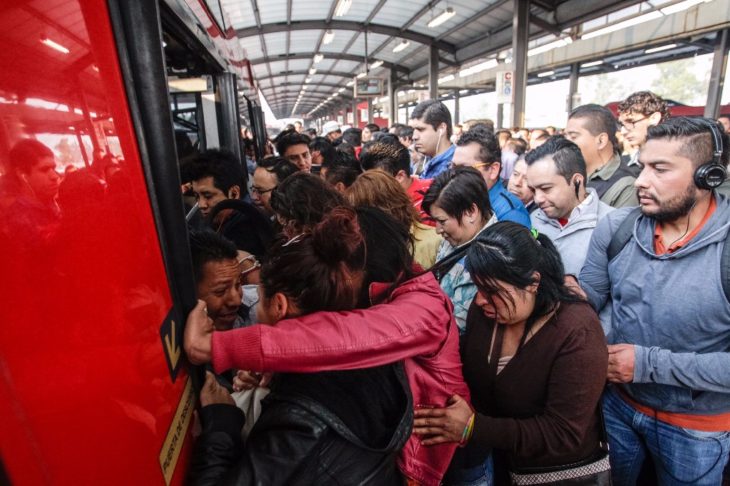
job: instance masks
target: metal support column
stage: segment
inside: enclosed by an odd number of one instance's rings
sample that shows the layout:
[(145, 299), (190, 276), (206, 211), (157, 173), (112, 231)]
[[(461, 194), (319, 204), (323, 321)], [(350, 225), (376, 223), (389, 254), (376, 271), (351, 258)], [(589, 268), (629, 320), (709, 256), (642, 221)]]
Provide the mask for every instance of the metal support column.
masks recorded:
[(438, 87), (439, 63), (438, 48), (432, 44), (429, 48), (429, 77), (428, 81), (429, 95), (430, 99), (434, 100), (438, 100)]
[(512, 52), (514, 75), (514, 103), (512, 109), (512, 126), (524, 127), (524, 117), (527, 81), (527, 47), (529, 39), (529, 32), (530, 0), (513, 0), (513, 29)]
[(570, 113), (576, 107), (577, 103), (576, 95), (578, 90), (579, 75), (580, 65), (577, 63), (573, 63), (571, 67), (569, 86), (569, 90), (566, 104), (567, 112)]
[(397, 94), (396, 89), (397, 77), (397, 73), (395, 69), (391, 69), (388, 82), (388, 101), (389, 125), (391, 126), (398, 122), (397, 103)]
[(367, 117), (368, 123), (373, 123), (373, 100), (370, 96), (367, 101), (367, 111), (368, 113)]
[(353, 98), (352, 103), (353, 120), (352, 125), (354, 127), (358, 127), (359, 120), (358, 107), (357, 109), (358, 102), (356, 98)]
[(455, 125), (459, 123), (460, 119), (460, 95), (458, 90), (457, 89), (454, 93), (454, 103), (453, 124)]
[(728, 51), (730, 47), (730, 28), (717, 32), (716, 41), (708, 91), (707, 102), (704, 113), (705, 117), (716, 119), (718, 117), (724, 83), (724, 78), (728, 62)]

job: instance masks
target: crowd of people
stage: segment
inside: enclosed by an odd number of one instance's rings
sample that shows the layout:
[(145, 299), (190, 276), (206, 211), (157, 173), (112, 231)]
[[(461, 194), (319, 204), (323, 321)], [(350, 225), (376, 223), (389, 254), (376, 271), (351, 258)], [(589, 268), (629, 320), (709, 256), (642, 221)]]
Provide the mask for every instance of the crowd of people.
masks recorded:
[[(489, 119), (454, 124), (447, 106), (436, 100), (423, 101), (411, 111), (409, 123), (348, 129), (331, 120), (318, 130), (296, 123), (270, 141), (269, 155), (257, 160), (245, 133), (242, 151), (245, 162), (222, 149), (186, 153), (180, 168), (183, 197), (188, 207), (189, 244), (198, 305), (187, 318), (184, 345), (189, 361), (208, 370), (200, 396), (200, 425), (188, 478), (190, 484), (365, 484), (380, 485), (605, 484), (718, 485), (726, 478), (730, 453), (730, 206), (727, 167), (730, 156), (730, 119), (672, 117), (666, 102), (651, 91), (632, 93), (618, 107), (617, 116), (601, 105), (582, 105), (570, 111), (565, 128), (497, 129)], [(11, 273), (21, 273), (27, 250), (42, 249), (50, 234), (71, 245), (78, 227), (93, 224), (114, 235), (115, 223), (104, 218), (104, 206), (118, 206), (129, 193), (123, 176), (124, 161), (98, 151), (90, 167), (58, 175), (52, 149), (30, 138), (13, 146), (1, 184), (0, 206), (15, 230), (26, 235), (20, 248), (14, 235), (0, 231)], [(74, 207), (73, 193), (104, 201), (99, 208)], [(97, 247), (86, 262), (92, 270), (106, 258)], [(32, 291), (21, 282), (13, 285), (15, 294)]]
[(439, 101), (423, 101), (412, 112), (408, 125), (341, 129), (337, 121), (326, 122), (318, 136), (297, 124), (274, 139), (277, 154), (250, 165), (250, 197), (246, 197), (244, 170), (217, 150), (199, 154), (185, 171), (202, 216), (191, 237), (200, 302), (188, 317), (184, 345), (191, 362), (209, 367), (201, 398), (202, 434), (197, 439), (190, 479), (196, 484), (421, 484), (425, 485), (558, 484), (721, 484), (730, 451), (730, 259), (727, 189), (728, 127), (718, 119), (671, 117), (665, 101), (651, 92), (637, 92), (618, 105), (618, 118), (601, 105), (583, 105), (570, 112), (565, 129), (496, 130), (491, 120), (474, 120), (454, 127), (448, 108)]

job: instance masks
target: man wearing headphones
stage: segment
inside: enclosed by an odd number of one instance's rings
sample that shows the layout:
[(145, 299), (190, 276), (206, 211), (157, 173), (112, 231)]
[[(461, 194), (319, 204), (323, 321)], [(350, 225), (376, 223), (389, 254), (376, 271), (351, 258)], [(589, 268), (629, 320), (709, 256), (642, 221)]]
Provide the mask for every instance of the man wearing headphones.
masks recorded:
[(538, 147), (526, 154), (528, 186), (534, 191), (534, 201), (540, 207), (530, 215), (531, 224), (537, 231), (550, 237), (560, 254), (567, 274), (578, 275), (584, 263), (592, 234), (599, 221), (614, 209), (600, 201), (595, 189), (585, 187), (586, 164), (578, 146), (561, 136), (554, 136)]
[(455, 147), (451, 142), (452, 128), (451, 115), (447, 107), (441, 102), (437, 100), (427, 100), (418, 104), (413, 110), (410, 117), (409, 126), (413, 128), (413, 133), (412, 137), (414, 149), (428, 158), (420, 175), (420, 179), (432, 179), (447, 169), (453, 157)]
[(597, 312), (610, 302), (612, 327), (606, 337), (609, 344), (608, 385), (603, 404), (609, 442), (614, 485), (634, 485), (646, 455), (652, 456), (660, 484), (719, 485), (730, 449), (730, 309), (727, 261), (730, 255), (723, 255), (730, 228), (730, 202), (714, 190), (725, 178), (728, 155), (728, 137), (712, 119), (675, 117), (648, 129), (648, 136), (639, 158), (644, 167), (635, 184), (641, 208), (622, 208), (609, 214), (595, 230), (579, 282)]

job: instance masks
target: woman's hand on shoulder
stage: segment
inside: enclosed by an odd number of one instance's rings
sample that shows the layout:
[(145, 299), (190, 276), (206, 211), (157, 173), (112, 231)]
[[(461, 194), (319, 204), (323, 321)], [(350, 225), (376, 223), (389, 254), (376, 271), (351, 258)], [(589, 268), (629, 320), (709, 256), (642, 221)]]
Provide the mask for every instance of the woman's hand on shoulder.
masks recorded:
[(466, 428), (474, 412), (468, 402), (458, 395), (454, 395), (449, 399), (445, 408), (419, 408), (414, 411), (414, 433), (423, 437), (422, 444), (426, 446), (449, 442), (461, 442)]

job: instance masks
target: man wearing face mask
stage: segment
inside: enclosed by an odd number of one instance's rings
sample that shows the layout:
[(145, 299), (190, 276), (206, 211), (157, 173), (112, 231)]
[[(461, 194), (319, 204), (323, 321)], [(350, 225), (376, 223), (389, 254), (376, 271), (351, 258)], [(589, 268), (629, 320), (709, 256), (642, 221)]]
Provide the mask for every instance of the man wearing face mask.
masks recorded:
[(580, 272), (586, 257), (592, 233), (600, 219), (614, 209), (600, 201), (594, 188), (585, 188), (586, 164), (578, 146), (561, 136), (555, 136), (536, 149), (526, 154), (525, 160), (528, 166), (527, 179), (530, 187), (534, 192), (534, 201), (540, 208), (531, 214), (531, 222), (535, 229), (551, 238), (561, 255), (566, 274), (576, 275)]
[(409, 126), (413, 128), (412, 140), (414, 149), (428, 158), (420, 175), (420, 179), (433, 179), (448, 168), (454, 154), (455, 147), (450, 141), (452, 130), (451, 114), (446, 106), (438, 100), (427, 100), (418, 104), (413, 110), (410, 117)]

